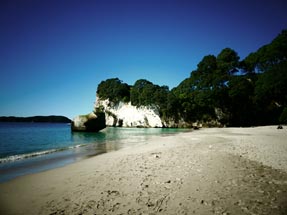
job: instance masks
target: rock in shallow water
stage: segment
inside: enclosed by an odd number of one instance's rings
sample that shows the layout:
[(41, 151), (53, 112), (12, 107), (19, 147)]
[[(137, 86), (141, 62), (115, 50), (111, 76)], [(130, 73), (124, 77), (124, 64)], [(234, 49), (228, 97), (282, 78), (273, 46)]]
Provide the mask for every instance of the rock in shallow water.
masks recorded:
[(105, 114), (106, 113), (100, 112), (96, 113), (96, 115), (93, 111), (92, 113), (85, 115), (80, 115), (74, 118), (71, 124), (71, 127), (72, 131), (92, 132), (98, 132), (98, 131), (103, 129), (106, 127)]

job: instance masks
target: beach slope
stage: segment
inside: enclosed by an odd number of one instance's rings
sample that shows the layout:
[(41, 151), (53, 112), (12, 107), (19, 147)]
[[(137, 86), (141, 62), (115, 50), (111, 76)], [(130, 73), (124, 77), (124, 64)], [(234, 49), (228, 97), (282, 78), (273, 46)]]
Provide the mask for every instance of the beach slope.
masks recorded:
[(0, 184), (0, 214), (222, 214), (287, 214), (287, 129), (277, 130), (275, 126), (252, 128), (213, 128), (167, 136), (153, 137), (145, 144), (97, 156), (60, 168), (36, 174), (24, 176), (8, 182)]

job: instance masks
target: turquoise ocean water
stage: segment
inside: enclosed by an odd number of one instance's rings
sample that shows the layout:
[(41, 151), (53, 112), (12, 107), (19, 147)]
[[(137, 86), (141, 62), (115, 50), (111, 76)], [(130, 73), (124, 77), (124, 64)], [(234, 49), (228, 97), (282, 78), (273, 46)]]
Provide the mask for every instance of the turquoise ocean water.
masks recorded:
[(19, 176), (42, 171), (63, 166), (89, 157), (127, 147), (134, 147), (140, 144), (144, 144), (151, 136), (158, 135), (164, 135), (186, 131), (185, 129), (172, 129), (150, 128), (107, 128), (97, 133), (71, 132), (70, 124), (44, 123), (6, 123), (0, 123), (0, 182), (7, 181)]

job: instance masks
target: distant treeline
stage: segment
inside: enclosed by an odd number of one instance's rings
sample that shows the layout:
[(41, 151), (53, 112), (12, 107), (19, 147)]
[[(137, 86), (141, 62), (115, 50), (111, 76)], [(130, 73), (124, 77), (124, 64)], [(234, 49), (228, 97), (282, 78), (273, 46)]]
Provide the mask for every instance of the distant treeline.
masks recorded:
[(7, 117), (4, 116), (0, 117), (0, 122), (41, 122), (58, 123), (69, 123), (72, 121), (68, 118), (63, 116), (41, 116), (23, 117), (17, 117), (11, 116)]
[(244, 59), (240, 61), (237, 52), (230, 48), (225, 48), (216, 56), (210, 54), (205, 56), (197, 65), (197, 69), (191, 72), (189, 77), (184, 80), (176, 87), (170, 90), (167, 86), (158, 86), (147, 80), (143, 79), (138, 80), (131, 86), (123, 82), (117, 78), (109, 79), (100, 83), (97, 90), (99, 98), (104, 99), (108, 99), (112, 102), (116, 103), (120, 101), (130, 102), (134, 105), (139, 106), (155, 105), (159, 108), (160, 114), (162, 119), (171, 119), (175, 121), (182, 120), (189, 123), (198, 121), (205, 122), (217, 120), (223, 125), (234, 126), (243, 126), (264, 125), (282, 123), (287, 123), (287, 30), (283, 30), (270, 44), (265, 45), (256, 51), (250, 54)]

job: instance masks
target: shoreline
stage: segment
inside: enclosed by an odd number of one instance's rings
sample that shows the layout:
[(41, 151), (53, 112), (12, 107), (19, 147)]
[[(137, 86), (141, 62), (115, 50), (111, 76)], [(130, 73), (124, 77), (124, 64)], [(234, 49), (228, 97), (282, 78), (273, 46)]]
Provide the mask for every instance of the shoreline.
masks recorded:
[[(63, 146), (59, 148), (45, 149), (42, 151), (29, 152), (24, 154), (11, 155), (0, 159), (0, 183), (6, 182), (17, 177), (49, 170), (52, 169), (62, 167), (103, 153), (107, 153), (111, 151), (119, 150), (119, 149), (132, 146), (133, 144), (137, 145), (142, 143), (139, 142), (146, 141), (151, 135), (169, 135), (170, 133), (185, 132), (184, 129), (180, 129), (176, 130), (172, 129), (150, 129), (147, 135), (142, 129), (122, 128), (108, 128), (98, 133), (75, 133), (70, 137), (75, 139), (75, 144), (71, 141), (72, 144)], [(124, 131), (124, 134), (119, 133), (120, 136), (115, 139), (114, 135), (121, 130), (129, 130), (127, 135)], [(102, 138), (106, 135), (106, 138)], [(128, 134), (129, 138), (126, 138)], [(139, 137), (143, 136), (143, 138)]]
[(276, 126), (267, 126), (251, 128), (206, 128), (191, 132), (185, 132), (173, 135), (152, 137), (139, 146), (127, 148), (103, 154), (62, 167), (39, 173), (24, 176), (5, 183), (0, 184), (0, 212), (7, 214), (63, 214), (174, 214), (282, 214), (287, 211), (287, 133), (285, 129), (277, 131)]

